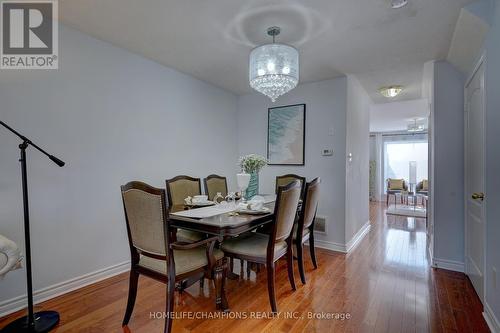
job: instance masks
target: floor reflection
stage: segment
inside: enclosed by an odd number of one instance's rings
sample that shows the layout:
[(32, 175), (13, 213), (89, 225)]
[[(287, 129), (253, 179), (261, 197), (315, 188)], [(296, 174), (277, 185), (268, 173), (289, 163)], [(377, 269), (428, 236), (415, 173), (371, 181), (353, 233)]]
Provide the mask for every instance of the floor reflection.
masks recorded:
[(427, 268), (429, 265), (427, 254), (428, 239), (425, 219), (411, 217), (388, 215), (384, 216), (385, 235), (384, 239), (385, 245), (385, 263), (392, 265), (410, 266), (414, 267)]

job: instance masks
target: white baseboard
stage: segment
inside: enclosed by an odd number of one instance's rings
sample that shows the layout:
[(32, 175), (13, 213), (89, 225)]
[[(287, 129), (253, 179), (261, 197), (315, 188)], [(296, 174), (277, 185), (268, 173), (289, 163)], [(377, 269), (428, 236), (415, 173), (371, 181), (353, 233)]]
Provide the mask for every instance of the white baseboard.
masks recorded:
[(450, 270), (452, 271), (463, 272), (465, 271), (465, 266), (463, 262), (461, 262), (450, 260), (441, 259), (433, 258), (432, 261), (432, 267)]
[(484, 305), (484, 309), (483, 316), (486, 322), (492, 333), (500, 333), (500, 322), (496, 317), (487, 302), (485, 302)]
[(346, 247), (344, 244), (327, 241), (320, 240), (314, 239), (315, 247), (342, 253), (347, 253)]
[[(34, 303), (37, 304), (42, 302), (70, 292), (83, 287), (103, 280), (130, 270), (130, 260), (122, 263), (118, 264), (99, 270), (59, 283), (34, 291)], [(4, 316), (24, 308), (27, 306), (26, 294), (4, 301), (0, 303), (0, 317)]]
[(346, 245), (346, 249), (347, 253), (348, 253), (354, 250), (368, 233), (371, 227), (370, 221), (367, 221), (353, 237), (348, 241)]
[(346, 254), (354, 250), (358, 246), (361, 241), (368, 233), (371, 227), (370, 221), (368, 221), (352, 238), (347, 244), (343, 244), (329, 241), (319, 240), (315, 239), (315, 245), (316, 247), (325, 249)]

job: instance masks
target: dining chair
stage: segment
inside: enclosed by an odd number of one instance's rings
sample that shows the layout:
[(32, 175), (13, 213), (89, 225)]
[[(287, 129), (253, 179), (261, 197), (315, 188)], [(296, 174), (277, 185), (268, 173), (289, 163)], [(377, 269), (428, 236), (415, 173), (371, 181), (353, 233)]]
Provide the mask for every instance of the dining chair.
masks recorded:
[[(165, 190), (152, 187), (142, 182), (131, 182), (122, 186), (121, 190), (131, 257), (131, 264), (128, 299), (122, 326), (127, 326), (131, 317), (136, 299), (139, 275), (143, 275), (165, 283), (167, 287), (166, 313), (171, 314), (174, 309), (174, 299), (175, 283), (196, 275), (198, 277), (204, 276), (215, 280), (216, 288), (216, 308), (224, 310), (228, 308), (224, 288), (227, 266), (223, 252), (214, 247), (217, 237), (210, 238), (194, 243), (173, 242), (169, 228)], [(170, 333), (172, 325), (172, 316), (167, 315), (163, 332)]]
[(224, 198), (228, 195), (227, 178), (215, 174), (211, 174), (204, 179), (204, 183), (206, 195), (208, 196), (209, 200), (213, 200), (217, 193), (221, 193), (221, 194)]
[(295, 174), (286, 174), (284, 175), (278, 176), (276, 177), (275, 186), (275, 192), (277, 195), (279, 187), (282, 186), (286, 185), (296, 180), (300, 181), (301, 191), (301, 200), (303, 197), (306, 180), (306, 178)]
[[(170, 207), (177, 206), (184, 206), (185, 202), (184, 199), (190, 196), (201, 195), (201, 182), (200, 178), (195, 178), (184, 175), (180, 175), (166, 181), (166, 185), (168, 201)], [(206, 235), (193, 231), (184, 229), (180, 229), (176, 231), (176, 236), (179, 240), (191, 242), (196, 242), (206, 238)]]
[(303, 284), (307, 283), (306, 282), (303, 255), (303, 245), (308, 239), (309, 241), (310, 256), (314, 267), (316, 270), (318, 266), (317, 266), (314, 243), (314, 224), (319, 198), (319, 193), (321, 181), (319, 177), (306, 184), (303, 202), (298, 221), (294, 226), (293, 235), (293, 242), (295, 243), (297, 250), (297, 255), (300, 277)]
[(298, 202), (299, 202), (301, 189), (299, 181), (295, 181), (279, 188), (275, 207), (271, 233), (268, 235), (257, 233), (248, 233), (236, 238), (225, 240), (222, 244), (221, 248), (227, 257), (242, 259), (252, 263), (265, 264), (267, 269), (268, 289), (270, 303), (273, 312), (278, 312), (275, 293), (275, 262), (286, 254), (288, 272), (288, 276), (292, 289), (296, 289), (293, 272), (292, 233)]

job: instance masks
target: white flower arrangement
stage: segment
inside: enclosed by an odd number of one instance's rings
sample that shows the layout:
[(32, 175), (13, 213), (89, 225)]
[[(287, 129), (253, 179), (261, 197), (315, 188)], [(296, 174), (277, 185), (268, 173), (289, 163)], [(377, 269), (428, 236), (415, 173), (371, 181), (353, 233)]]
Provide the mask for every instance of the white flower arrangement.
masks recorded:
[(249, 174), (254, 173), (258, 173), (262, 168), (268, 164), (268, 160), (264, 157), (260, 155), (254, 154), (248, 154), (250, 155), (243, 156), (239, 158), (239, 165), (242, 172), (249, 173)]

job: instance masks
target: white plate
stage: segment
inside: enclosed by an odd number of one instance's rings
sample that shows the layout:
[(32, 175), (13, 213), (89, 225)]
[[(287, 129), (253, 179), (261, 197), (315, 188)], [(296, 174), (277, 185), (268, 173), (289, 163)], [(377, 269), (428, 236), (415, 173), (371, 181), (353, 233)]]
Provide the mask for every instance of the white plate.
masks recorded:
[(271, 212), (269, 208), (265, 207), (264, 206), (261, 210), (257, 210), (241, 209), (237, 209), (236, 212), (242, 214), (257, 215), (261, 215), (268, 214)]

